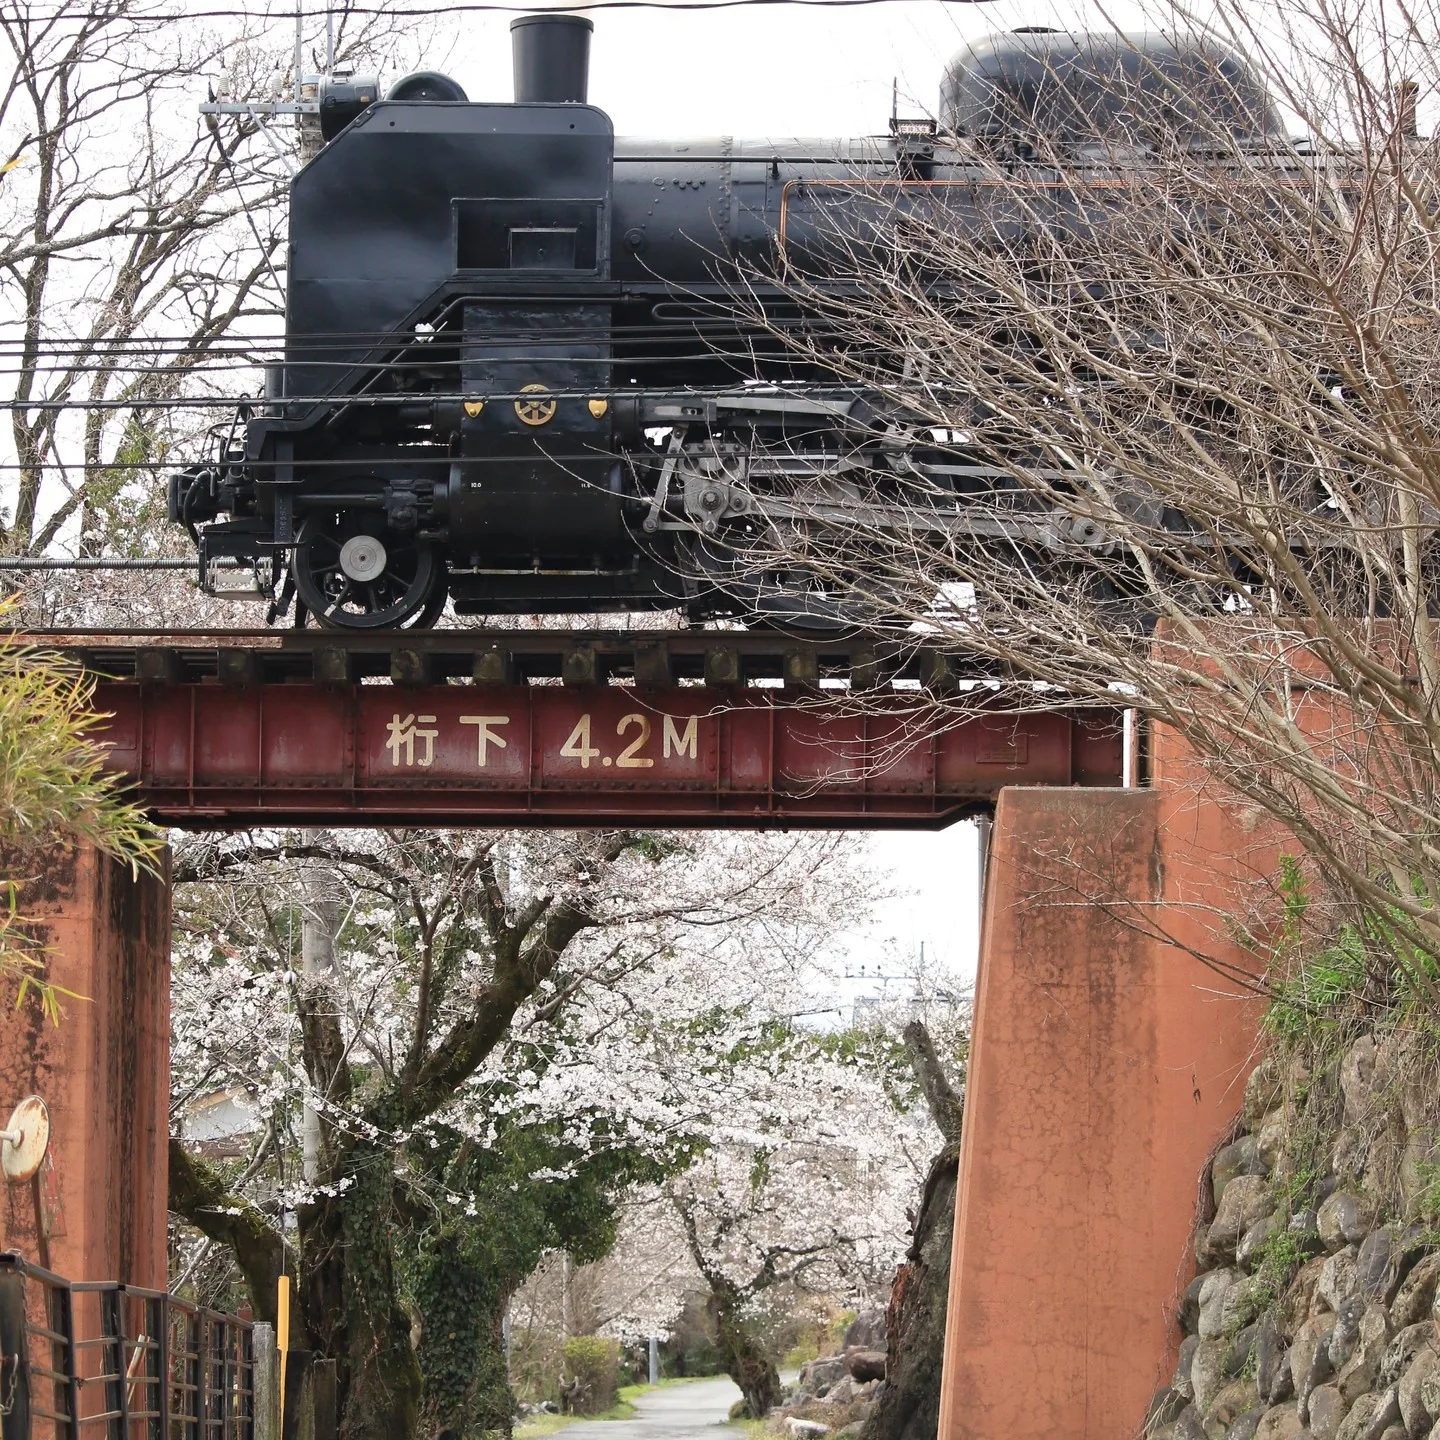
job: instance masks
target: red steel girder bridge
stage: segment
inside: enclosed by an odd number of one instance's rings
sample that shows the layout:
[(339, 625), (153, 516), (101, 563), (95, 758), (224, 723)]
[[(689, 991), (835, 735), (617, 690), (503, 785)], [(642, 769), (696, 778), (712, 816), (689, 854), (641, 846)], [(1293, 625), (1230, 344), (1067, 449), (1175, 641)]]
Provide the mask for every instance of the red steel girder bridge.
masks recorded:
[(35, 635), (35, 643), (64, 649), (100, 678), (96, 704), (110, 716), (100, 737), (155, 819), (180, 827), (214, 829), (263, 825), (665, 825), (670, 826), (932, 828), (989, 808), (1005, 785), (1117, 786), (1123, 783), (1122, 711), (1116, 708), (1025, 715), (952, 713), (934, 702), (959, 683), (946, 658), (919, 648), (880, 650), (861, 641), (806, 644), (754, 633), (465, 631), (338, 636), (332, 632), (198, 632)]

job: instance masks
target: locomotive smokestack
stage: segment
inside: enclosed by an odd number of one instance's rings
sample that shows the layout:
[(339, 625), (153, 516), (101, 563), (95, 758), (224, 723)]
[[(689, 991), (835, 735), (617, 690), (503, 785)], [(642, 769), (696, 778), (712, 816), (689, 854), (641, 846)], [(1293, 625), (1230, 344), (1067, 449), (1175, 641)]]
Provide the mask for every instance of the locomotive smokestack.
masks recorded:
[(582, 16), (546, 13), (523, 16), (511, 22), (514, 81), (515, 103), (586, 103), (588, 88), (588, 66), (592, 21)]

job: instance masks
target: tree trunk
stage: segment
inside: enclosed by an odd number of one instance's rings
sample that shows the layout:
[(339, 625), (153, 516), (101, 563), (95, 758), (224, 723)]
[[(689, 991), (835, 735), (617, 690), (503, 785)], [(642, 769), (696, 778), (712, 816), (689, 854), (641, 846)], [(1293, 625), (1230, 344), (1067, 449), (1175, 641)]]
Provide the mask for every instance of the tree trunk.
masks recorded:
[(886, 1316), (887, 1342), (886, 1380), (863, 1430), (860, 1440), (933, 1440), (937, 1434), (952, 1243), (958, 1175), (958, 1144), (945, 1149), (933, 1164), (926, 1183), (912, 1245), (896, 1277)]
[(349, 1187), (333, 1200), (341, 1241), (338, 1251), (331, 1249), (324, 1263), (341, 1267), (343, 1331), (336, 1337), (344, 1346), (326, 1351), (344, 1366), (341, 1440), (408, 1440), (416, 1434), (421, 1375), (410, 1339), (410, 1320), (399, 1304), (393, 1266), (392, 1235), (395, 1220), (393, 1194), (393, 1157), (387, 1149), (361, 1144), (345, 1158)]
[(423, 1328), (418, 1353), (424, 1381), (420, 1409), (420, 1434), (427, 1440), (467, 1440), (473, 1436), (509, 1436), (512, 1432), (515, 1403), (508, 1381), (504, 1337), (504, 1316), (512, 1286), (497, 1294), (492, 1275), (466, 1255), (436, 1250), (424, 1256), (416, 1266), (415, 1281)]
[(287, 1262), (285, 1243), (264, 1213), (228, 1190), (225, 1178), (204, 1161), (190, 1154), (177, 1138), (169, 1138), (168, 1208), (198, 1229), (211, 1240), (230, 1248), (246, 1281), (256, 1318), (272, 1325), (276, 1322), (277, 1281)]
[(933, 1440), (937, 1433), (963, 1109), (963, 1090), (954, 1089), (927, 1030), (920, 1021), (912, 1021), (903, 1030), (909, 1062), (946, 1146), (932, 1165), (923, 1191), (911, 1246), (894, 1282), (886, 1316), (887, 1344), (886, 1380), (862, 1433), (862, 1440)]
[[(300, 1282), (293, 1344), (336, 1360), (343, 1408), (340, 1431), (343, 1440), (410, 1440), (415, 1434), (421, 1376), (410, 1341), (410, 1322), (397, 1301), (391, 1242), (394, 1218), (392, 1158), (388, 1151), (358, 1145), (345, 1162), (351, 1184), (303, 1209), (300, 1215)], [(257, 1317), (274, 1324), (276, 1284), (282, 1265), (294, 1273), (281, 1238), (261, 1211), (225, 1191), (223, 1180), (172, 1138), (170, 1145), (170, 1207), (215, 1240), (232, 1247), (250, 1288)]]
[(717, 1346), (728, 1374), (740, 1389), (750, 1418), (762, 1420), (780, 1402), (781, 1386), (777, 1368), (749, 1334), (744, 1322), (739, 1295), (712, 1279), (708, 1310), (716, 1328)]

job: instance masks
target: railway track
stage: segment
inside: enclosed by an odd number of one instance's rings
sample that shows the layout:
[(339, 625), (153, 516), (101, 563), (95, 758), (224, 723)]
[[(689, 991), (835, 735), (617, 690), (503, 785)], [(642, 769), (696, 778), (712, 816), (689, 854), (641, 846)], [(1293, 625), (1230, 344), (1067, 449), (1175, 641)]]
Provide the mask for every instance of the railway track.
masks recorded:
[(633, 685), (652, 690), (699, 685), (717, 689), (776, 688), (877, 692), (925, 689), (942, 692), (967, 682), (997, 678), (994, 669), (928, 648), (922, 643), (870, 638), (799, 640), (772, 632), (736, 631), (555, 630), (481, 629), (352, 632), (327, 630), (107, 628), (15, 631), (15, 639), (76, 657), (88, 671), (104, 679), (176, 684), (216, 681), (239, 685), (310, 681), (329, 684), (384, 683), (419, 685), (471, 682), (481, 684)]

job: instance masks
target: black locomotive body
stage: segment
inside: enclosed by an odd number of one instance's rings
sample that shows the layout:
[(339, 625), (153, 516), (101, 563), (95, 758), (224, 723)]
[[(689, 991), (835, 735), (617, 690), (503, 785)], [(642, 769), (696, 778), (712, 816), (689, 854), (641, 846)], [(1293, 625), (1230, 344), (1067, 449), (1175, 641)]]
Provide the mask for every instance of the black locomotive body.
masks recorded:
[[(376, 104), (361, 82), (321, 91), (328, 142), (292, 182), (284, 362), (269, 368), (265, 399), (243, 407), (212, 462), (175, 477), (171, 509), (198, 537), (202, 584), (215, 590), (237, 570), (254, 572), (279, 609), (334, 626), (428, 625), (450, 597), (459, 614), (681, 607), (693, 618), (727, 615), (833, 623), (817, 596), (736, 566), (723, 543), (731, 528), (784, 520), (787, 495), (846, 496), (845, 470), (884, 475), (903, 449), (905, 464), (950, 477), (957, 494), (986, 485), (983, 467), (947, 466), (899, 422), (776, 333), (805, 319), (774, 276), (780, 259), (824, 285), (836, 196), (892, 206), (911, 193), (953, 205), (957, 224), (996, 97), (1054, 106), (1057, 59), (1074, 73), (1073, 100), (1095, 79), (1086, 37), (1021, 35), (971, 47), (947, 72), (940, 125), (897, 123), (885, 138), (816, 142), (616, 141), (608, 116), (584, 102), (590, 21), (553, 14), (515, 22), (516, 102), (472, 103), (444, 76), (410, 76)], [(1276, 124), (1261, 91), (1239, 67), (1225, 79), (1238, 128), (1263, 133)], [(1184, 70), (1187, 56), (1167, 41), (1139, 36), (1126, 50), (1141, 73)]]

